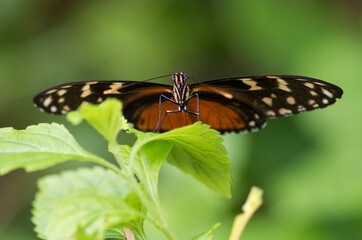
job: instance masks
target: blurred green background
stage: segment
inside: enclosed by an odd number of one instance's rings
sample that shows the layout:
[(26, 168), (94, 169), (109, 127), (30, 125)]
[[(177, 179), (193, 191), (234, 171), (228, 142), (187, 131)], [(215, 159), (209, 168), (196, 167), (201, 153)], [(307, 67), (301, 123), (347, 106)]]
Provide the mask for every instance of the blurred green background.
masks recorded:
[[(168, 0), (143, 1), (27, 0), (0, 0), (0, 127), (24, 128), (28, 125), (52, 121), (64, 123), (86, 149), (108, 158), (105, 141), (88, 126), (73, 127), (62, 118), (42, 113), (32, 106), (32, 97), (38, 92), (56, 84), (85, 80), (140, 80), (182, 71), (201, 81), (233, 76), (271, 74), (296, 74), (318, 78), (338, 85), (345, 91), (344, 98), (329, 108), (282, 119), (268, 121), (268, 125), (263, 131), (247, 134), (225, 134), (225, 143), (232, 161), (233, 198), (229, 200), (217, 195), (170, 165), (163, 166), (160, 178), (160, 192), (163, 209), (171, 227), (181, 239), (188, 239), (216, 222), (221, 222), (222, 226), (216, 231), (215, 239), (227, 239), (234, 216), (240, 212), (240, 208), (251, 186), (256, 185), (265, 190), (265, 203), (248, 225), (243, 239), (313, 239), (362, 239), (362, 109), (361, 105), (362, 77), (362, 2), (358, 0), (307, 0), (303, 1), (275, 0), (176, 1)], [(31, 202), (36, 191), (36, 179), (46, 174), (77, 167), (78, 163), (70, 162), (49, 170), (27, 174), (22, 169), (0, 177), (0, 239), (36, 239), (30, 219)], [(146, 231), (150, 239), (166, 239), (147, 223)], [(125, 144), (134, 142), (131, 136), (121, 135), (119, 141)]]

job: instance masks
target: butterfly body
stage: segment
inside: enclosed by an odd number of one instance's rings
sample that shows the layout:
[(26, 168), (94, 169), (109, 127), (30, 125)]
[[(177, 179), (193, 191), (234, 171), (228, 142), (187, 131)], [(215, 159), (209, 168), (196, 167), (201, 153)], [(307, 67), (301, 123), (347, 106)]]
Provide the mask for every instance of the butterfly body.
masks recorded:
[(233, 131), (237, 132), (244, 131), (254, 131), (264, 127), (268, 118), (274, 118), (298, 114), (298, 113), (328, 106), (332, 104), (344, 94), (340, 88), (332, 84), (317, 79), (301, 76), (283, 75), (261, 76), (250, 76), (213, 80), (200, 83), (188, 84), (187, 77), (184, 73), (174, 73), (172, 77), (172, 86), (154, 83), (126, 81), (99, 81), (77, 82), (64, 84), (50, 88), (38, 94), (34, 99), (35, 104), (43, 111), (58, 114), (65, 114), (70, 111), (76, 110), (80, 105), (88, 103), (100, 103), (109, 97), (117, 98), (123, 102), (123, 112), (127, 120), (134, 124), (135, 128), (145, 131), (152, 131), (157, 130), (162, 132), (194, 123), (198, 121), (208, 124), (213, 128), (221, 132)]

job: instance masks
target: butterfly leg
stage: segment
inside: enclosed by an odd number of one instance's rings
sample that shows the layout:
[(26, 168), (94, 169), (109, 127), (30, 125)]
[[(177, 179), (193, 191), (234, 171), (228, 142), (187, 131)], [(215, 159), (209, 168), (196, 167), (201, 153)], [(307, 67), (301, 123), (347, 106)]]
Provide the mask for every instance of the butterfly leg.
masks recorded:
[[(168, 112), (174, 112), (172, 111), (166, 111), (165, 115), (162, 120), (163, 121), (160, 121), (161, 119), (162, 114), (161, 109), (162, 100), (163, 98), (177, 105), (179, 105), (175, 101), (169, 98), (163, 94), (161, 94), (159, 98), (159, 113), (158, 122), (156, 127), (154, 131), (152, 132), (157, 132), (159, 131), (166, 116)], [(178, 109), (180, 110), (176, 110), (174, 111), (179, 112), (182, 110)]]
[(194, 97), (196, 97), (197, 101), (197, 111), (196, 113), (194, 112), (189, 111), (185, 109), (184, 111), (191, 114), (197, 115), (198, 119), (198, 121), (202, 121), (200, 120), (199, 105), (199, 97), (198, 93), (193, 93), (195, 94), (192, 94), (186, 102), (186, 104)]
[(155, 131), (159, 131), (159, 130), (161, 127), (168, 113), (175, 113), (182, 112), (182, 109), (180, 108), (177, 110), (167, 110), (159, 126), (159, 128), (156, 128)]

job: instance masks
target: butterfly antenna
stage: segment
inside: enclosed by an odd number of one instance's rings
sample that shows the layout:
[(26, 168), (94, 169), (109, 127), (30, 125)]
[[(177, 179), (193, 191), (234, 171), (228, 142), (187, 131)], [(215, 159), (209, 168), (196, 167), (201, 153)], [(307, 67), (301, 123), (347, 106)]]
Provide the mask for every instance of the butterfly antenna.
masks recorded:
[[(146, 79), (147, 80), (137, 81), (136, 82), (132, 84), (133, 83), (129, 84), (129, 86), (137, 84), (144, 82), (148, 82), (152, 80), (159, 79), (171, 76), (173, 74), (170, 74), (162, 76)], [(136, 90), (133, 92), (137, 92)], [(129, 92), (129, 93), (133, 93), (131, 92), (133, 91)]]
[(142, 81), (143, 82), (147, 82), (152, 80), (159, 79), (167, 77), (172, 76), (172, 74), (168, 74), (166, 75), (160, 76), (147, 79)]

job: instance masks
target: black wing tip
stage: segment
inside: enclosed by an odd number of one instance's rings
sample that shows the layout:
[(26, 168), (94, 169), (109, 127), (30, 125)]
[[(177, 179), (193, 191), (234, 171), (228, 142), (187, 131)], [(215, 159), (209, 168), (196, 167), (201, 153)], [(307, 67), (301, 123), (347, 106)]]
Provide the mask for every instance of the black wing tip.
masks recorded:
[(323, 85), (329, 87), (332, 91), (333, 89), (336, 98), (341, 98), (344, 92), (343, 91), (340, 87), (332, 83), (324, 81), (324, 80), (319, 79), (305, 76), (295, 75), (266, 75), (263, 77), (270, 76), (274, 76), (282, 78), (286, 78), (303, 79), (310, 80), (321, 83)]
[(341, 88), (337, 86), (332, 84), (334, 87), (335, 94), (337, 99), (343, 98), (342, 97), (344, 93), (344, 92)]

